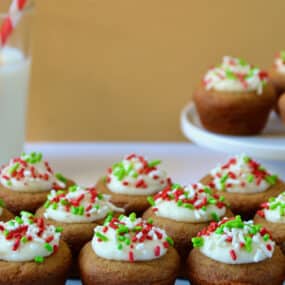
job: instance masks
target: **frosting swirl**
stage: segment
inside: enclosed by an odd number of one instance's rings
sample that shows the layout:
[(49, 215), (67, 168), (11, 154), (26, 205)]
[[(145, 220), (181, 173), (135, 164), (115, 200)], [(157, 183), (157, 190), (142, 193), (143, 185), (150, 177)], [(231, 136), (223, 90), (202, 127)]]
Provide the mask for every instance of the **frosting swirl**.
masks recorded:
[(243, 154), (232, 157), (225, 164), (219, 165), (210, 172), (211, 177), (211, 181), (208, 185), (220, 191), (235, 192), (239, 193), (248, 194), (266, 191), (269, 187), (276, 184), (278, 177), (269, 173), (266, 169), (253, 159)]
[(27, 212), (21, 212), (21, 217), (17, 217), (7, 222), (0, 222), (0, 260), (15, 262), (34, 261), (40, 263), (44, 261), (44, 257), (50, 256), (57, 251), (59, 244), (61, 228), (56, 228), (51, 225), (47, 225), (42, 218), (36, 218), (31, 214)]
[(48, 199), (44, 206), (46, 209), (44, 214), (44, 218), (51, 219), (61, 222), (68, 223), (85, 223), (91, 222), (105, 218), (108, 214), (110, 212), (114, 211), (119, 212), (123, 212), (124, 210), (115, 206), (109, 202), (110, 197), (97, 192), (96, 187), (88, 187), (84, 188), (78, 185), (74, 185), (69, 187), (68, 191), (56, 191), (52, 190), (50, 194), (48, 195)]
[(276, 70), (280, 73), (285, 74), (285, 50), (283, 50), (278, 53), (277, 54), (274, 61), (274, 66)]
[(268, 200), (269, 201), (264, 203), (260, 206), (264, 209), (258, 211), (257, 214), (262, 217), (264, 217), (267, 221), (275, 223), (285, 223), (285, 192), (284, 192), (277, 196), (278, 197), (273, 197)]
[(131, 154), (123, 159), (122, 161), (113, 165), (113, 167), (108, 169), (108, 174), (105, 180), (109, 190), (115, 193), (125, 194), (132, 195), (148, 195), (153, 194), (163, 189), (169, 182), (169, 178), (167, 178), (166, 172), (157, 168), (157, 166), (161, 163), (159, 160), (149, 161), (145, 160), (142, 156), (139, 156), (135, 154)]
[(222, 63), (218, 66), (210, 69), (204, 76), (203, 83), (207, 91), (208, 90), (213, 89), (219, 91), (241, 92), (248, 91), (255, 91), (259, 94), (262, 94), (263, 88), (266, 83), (267, 83), (268, 77), (267, 73), (249, 64), (245, 61), (241, 59), (228, 56), (224, 56)]
[(224, 202), (224, 197), (215, 193), (207, 186), (198, 183), (183, 187), (178, 184), (173, 184), (172, 186), (168, 186), (163, 190), (155, 195), (154, 198), (148, 196), (148, 202), (152, 205), (152, 209), (158, 217), (159, 216), (183, 222), (193, 222), (191, 223), (207, 222), (213, 220), (217, 221), (226, 213), (226, 206)]
[(14, 191), (25, 192), (33, 192), (48, 191), (54, 188), (54, 189), (65, 188), (67, 179), (60, 174), (54, 174), (48, 162), (43, 160), (41, 153), (31, 152), (33, 153), (27, 154), (24, 153), (19, 157), (11, 159), (9, 163), (1, 168), (0, 173), (0, 183), (6, 188), (10, 189)]
[(232, 264), (242, 264), (259, 262), (268, 258), (271, 258), (274, 252), (275, 244), (267, 230), (259, 225), (255, 225), (252, 221), (243, 222), (239, 215), (234, 218), (225, 218), (218, 223), (213, 222), (207, 227), (198, 233), (197, 237), (192, 238), (193, 246), (199, 248), (202, 253), (210, 258), (223, 263)]
[(95, 253), (99, 256), (106, 259), (119, 260), (132, 262), (157, 259), (166, 254), (169, 245), (173, 245), (172, 238), (168, 237), (165, 231), (157, 227), (153, 226), (151, 220), (146, 221), (136, 217), (135, 213), (131, 213), (128, 217), (123, 215), (118, 218), (107, 217), (104, 226), (98, 226), (94, 229), (95, 233), (92, 242), (92, 247)]

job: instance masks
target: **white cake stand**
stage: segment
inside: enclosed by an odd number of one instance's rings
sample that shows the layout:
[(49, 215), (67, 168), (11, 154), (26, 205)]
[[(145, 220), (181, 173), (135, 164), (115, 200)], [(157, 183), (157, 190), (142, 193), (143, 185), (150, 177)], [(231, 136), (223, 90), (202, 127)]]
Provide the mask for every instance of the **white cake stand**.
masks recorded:
[(191, 102), (181, 111), (181, 127), (182, 131), (187, 138), (197, 144), (203, 146), (217, 150), (233, 154), (241, 153), (243, 152), (255, 157), (255, 158), (285, 161), (285, 125), (283, 125), (277, 115), (273, 111), (271, 114), (266, 127), (262, 134), (254, 136), (237, 136), (221, 135), (209, 132), (202, 127), (194, 104)]

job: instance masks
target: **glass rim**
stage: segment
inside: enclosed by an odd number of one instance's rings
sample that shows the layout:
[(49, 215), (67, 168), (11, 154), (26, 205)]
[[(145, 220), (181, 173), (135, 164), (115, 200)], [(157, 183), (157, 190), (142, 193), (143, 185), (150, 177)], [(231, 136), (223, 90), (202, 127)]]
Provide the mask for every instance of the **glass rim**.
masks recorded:
[[(30, 2), (29, 0), (26, 6), (23, 10), (23, 14), (26, 14), (32, 11), (33, 11), (33, 10), (35, 6), (35, 4), (34, 0), (30, 0)], [(4, 18), (8, 16), (8, 11), (6, 12), (0, 12), (0, 18)]]

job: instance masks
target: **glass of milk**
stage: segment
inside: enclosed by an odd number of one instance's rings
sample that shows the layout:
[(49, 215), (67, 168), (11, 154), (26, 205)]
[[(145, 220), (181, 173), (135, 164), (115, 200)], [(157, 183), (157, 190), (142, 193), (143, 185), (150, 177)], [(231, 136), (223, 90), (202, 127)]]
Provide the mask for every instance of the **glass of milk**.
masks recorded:
[[(19, 155), (23, 150), (25, 139), (25, 129), (27, 98), (29, 87), (30, 67), (31, 63), (30, 38), (33, 4), (32, 2), (28, 2), (23, 13), (23, 17), (14, 30), (6, 45), (2, 48), (0, 48), (0, 134), (0, 165), (8, 161), (11, 157)], [(11, 1), (5, 0), (0, 0), (0, 24), (3, 20), (7, 15), (7, 12)]]

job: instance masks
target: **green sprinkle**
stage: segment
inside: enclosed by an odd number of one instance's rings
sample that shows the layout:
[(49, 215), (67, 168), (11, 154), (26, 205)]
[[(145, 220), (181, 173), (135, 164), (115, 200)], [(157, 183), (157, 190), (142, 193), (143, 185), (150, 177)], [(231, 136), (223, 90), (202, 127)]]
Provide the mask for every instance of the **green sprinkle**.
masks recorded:
[(244, 59), (240, 59), (239, 57), (238, 61), (241, 66), (247, 66), (248, 64)]
[(72, 206), (71, 209), (71, 213), (75, 215), (78, 215), (79, 208), (77, 207)]
[(100, 208), (100, 205), (99, 204), (95, 204), (93, 207), (94, 208), (97, 210), (101, 209)]
[(123, 219), (124, 219), (125, 216), (122, 214), (117, 218), (121, 221)]
[(186, 208), (193, 210), (194, 208), (194, 206), (190, 203), (185, 203), (184, 202), (183, 207)]
[(61, 233), (63, 230), (63, 228), (61, 227), (56, 227), (55, 232), (57, 233)]
[(73, 185), (69, 187), (68, 190), (70, 192), (76, 192), (78, 188), (78, 186), (77, 185)]
[(82, 214), (83, 216), (85, 211), (84, 207), (85, 206), (79, 206), (78, 209), (78, 215), (82, 216)]
[(53, 248), (49, 243), (45, 243), (45, 245), (44, 246), (47, 251), (52, 252), (53, 252)]
[(135, 222), (136, 218), (136, 214), (135, 213), (131, 213), (129, 216), (129, 217), (131, 221), (131, 222)]
[(224, 196), (220, 196), (219, 201), (224, 202), (225, 201), (225, 197)]
[(173, 190), (177, 189), (182, 188), (180, 184), (174, 183), (176, 184), (172, 184), (171, 189)]
[(35, 256), (34, 261), (37, 263), (43, 263), (44, 261), (44, 257), (42, 256)]
[(20, 164), (18, 162), (16, 163), (10, 167), (9, 172), (10, 176), (11, 175), (19, 168)]
[(122, 225), (121, 224), (117, 230), (116, 229), (117, 233), (121, 234), (122, 233), (128, 233), (129, 232), (129, 228), (126, 226)]
[(160, 164), (161, 162), (161, 160), (154, 160), (150, 162), (148, 162), (148, 166), (151, 168), (152, 167), (154, 167)]
[(254, 180), (254, 175), (250, 174), (247, 176), (247, 181), (248, 183), (252, 183)]
[(132, 176), (134, 178), (136, 178), (140, 175), (136, 172), (134, 172)]
[(277, 199), (274, 197), (270, 197), (269, 200), (269, 202), (273, 202)]
[(211, 214), (212, 219), (217, 222), (220, 220), (219, 215), (218, 217), (217, 213), (213, 212)]
[(97, 197), (100, 201), (101, 200), (103, 199), (103, 194), (99, 193), (98, 192)]
[(243, 159), (245, 163), (247, 163), (252, 159), (248, 156), (244, 156)]
[(47, 209), (51, 204), (52, 203), (48, 200), (47, 200), (44, 205), (44, 209), (45, 207)]
[(265, 242), (269, 240), (270, 237), (268, 233), (266, 233), (263, 237), (263, 239)]
[(153, 224), (153, 219), (152, 218), (148, 218), (147, 223), (152, 224)]
[(251, 252), (252, 250), (252, 238), (248, 236), (246, 236), (245, 239), (245, 247), (246, 251)]
[(22, 216), (33, 217), (33, 214), (29, 212), (25, 211), (21, 211), (20, 214)]
[(204, 188), (204, 192), (208, 194), (212, 194), (212, 191), (209, 187), (205, 186)]
[(228, 79), (235, 80), (236, 78), (235, 74), (229, 69), (227, 69), (226, 71), (225, 69), (225, 74)]
[(208, 199), (208, 203), (211, 204), (216, 204), (217, 200), (211, 197)]
[(135, 226), (133, 229), (133, 231), (137, 232), (142, 230), (142, 227), (140, 226)]
[(166, 241), (167, 241), (169, 245), (173, 246), (174, 244), (174, 242), (172, 238), (168, 236), (166, 237)]
[(222, 227), (218, 227), (215, 231), (216, 234), (223, 234), (224, 230)]
[(192, 239), (193, 247), (195, 248), (202, 247), (204, 244), (204, 239), (201, 237), (193, 237)]
[(67, 181), (67, 178), (66, 178), (60, 173), (56, 173), (55, 176), (58, 180), (64, 183), (68, 182)]
[(16, 215), (15, 220), (19, 225), (23, 224), (23, 220), (19, 217), (17, 216)]
[(69, 204), (68, 200), (66, 199), (64, 199), (60, 201), (61, 205), (65, 206)]
[(96, 232), (95, 234), (97, 238), (98, 238), (105, 242), (108, 241), (107, 235), (106, 237), (104, 234), (103, 234), (99, 232)]
[(176, 203), (178, 207), (181, 207), (183, 204), (184, 203), (180, 200), (178, 200), (177, 203)]
[(21, 241), (22, 243), (26, 243), (28, 240), (26, 236), (23, 236), (21, 239)]
[(131, 240), (129, 238), (125, 238), (125, 243), (126, 245), (130, 245), (131, 244)]
[(271, 185), (277, 184), (276, 183), (278, 178), (277, 175), (267, 175), (265, 178), (266, 182), (267, 182)]
[(8, 186), (12, 186), (12, 182), (9, 180), (8, 179), (6, 183), (7, 185)]
[(206, 206), (202, 206), (201, 209), (201, 210), (206, 211), (207, 209), (207, 207)]
[(226, 174), (222, 176), (220, 180), (220, 181), (222, 184), (225, 183), (229, 176), (230, 175)]
[(11, 221), (8, 222), (9, 226), (13, 227), (14, 225), (15, 227), (15, 222), (11, 220)]
[(52, 209), (55, 210), (58, 208), (58, 204), (57, 203), (53, 203), (52, 205)]
[(147, 200), (151, 206), (155, 206), (155, 202), (152, 196), (149, 196), (148, 195)]
[(112, 220), (113, 218), (113, 214), (111, 214), (109, 213), (106, 218), (104, 222), (104, 225), (108, 225)]
[(117, 246), (118, 250), (122, 250), (123, 249), (123, 245), (122, 244), (118, 244), (118, 248)]
[(119, 241), (124, 242), (126, 238), (125, 236), (118, 235), (117, 238)]
[(24, 158), (25, 161), (29, 163), (34, 164), (40, 162), (42, 159), (42, 154), (40, 153), (33, 152), (28, 155), (25, 155)]

